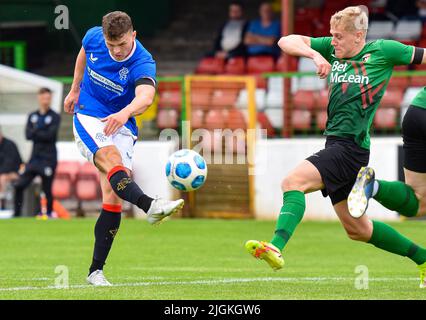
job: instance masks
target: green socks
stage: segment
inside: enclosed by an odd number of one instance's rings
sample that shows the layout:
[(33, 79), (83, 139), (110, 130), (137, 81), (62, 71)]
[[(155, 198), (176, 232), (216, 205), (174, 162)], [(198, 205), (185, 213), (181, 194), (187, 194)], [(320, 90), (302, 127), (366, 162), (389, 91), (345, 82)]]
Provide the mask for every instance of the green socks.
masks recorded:
[(280, 214), (277, 221), (275, 235), (272, 240), (271, 243), (282, 251), (288, 241), (292, 235), (297, 226), (300, 222), (304, 214), (305, 208), (305, 196), (303, 192), (297, 191), (288, 191), (283, 194), (283, 205), (281, 209)]
[(373, 231), (371, 239), (368, 242), (379, 248), (392, 253), (402, 256), (406, 256), (419, 265), (426, 262), (426, 249), (418, 246), (410, 240), (402, 235), (390, 226), (384, 223), (377, 221), (373, 221)]
[(377, 194), (373, 198), (383, 205), (385, 207), (391, 210), (395, 211), (404, 216), (409, 217), (413, 217), (416, 215), (419, 208), (419, 202), (412, 188), (404, 183), (399, 181), (392, 181), (392, 182), (381, 180), (376, 180), (379, 184), (379, 188)]

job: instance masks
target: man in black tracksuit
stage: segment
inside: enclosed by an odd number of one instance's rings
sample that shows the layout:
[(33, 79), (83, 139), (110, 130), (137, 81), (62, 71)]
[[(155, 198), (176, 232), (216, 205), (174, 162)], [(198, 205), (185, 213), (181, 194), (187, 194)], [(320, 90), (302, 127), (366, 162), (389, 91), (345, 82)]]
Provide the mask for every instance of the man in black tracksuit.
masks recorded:
[[(41, 176), (42, 180), (42, 188), (47, 200), (47, 215), (51, 216), (53, 204), (52, 187), (57, 161), (56, 140), (60, 122), (60, 117), (57, 113), (50, 109), (52, 93), (50, 89), (46, 88), (39, 89), (38, 95), (39, 109), (29, 115), (26, 127), (26, 138), (33, 141), (33, 148), (30, 160), (25, 166), (25, 170), (18, 179), (15, 184), (15, 217), (20, 216), (22, 207), (23, 197), (23, 193), (25, 189), (33, 180), (37, 176)], [(42, 215), (39, 201), (36, 208), (36, 214)]]

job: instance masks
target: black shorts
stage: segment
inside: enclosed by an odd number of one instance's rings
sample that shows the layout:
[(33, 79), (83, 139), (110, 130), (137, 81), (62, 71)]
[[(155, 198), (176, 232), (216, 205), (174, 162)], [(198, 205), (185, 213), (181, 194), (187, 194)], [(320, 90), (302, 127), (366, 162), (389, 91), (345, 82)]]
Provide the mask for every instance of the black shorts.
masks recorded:
[(402, 124), (403, 147), (404, 151), (404, 168), (413, 171), (421, 173), (426, 173), (426, 109), (421, 108), (410, 105), (404, 117)]
[(347, 138), (332, 136), (327, 136), (326, 144), (324, 149), (307, 158), (320, 172), (325, 189), (321, 190), (324, 197), (329, 196), (333, 205), (347, 199), (355, 181), (360, 168), (368, 165), (370, 151), (360, 147), (351, 139)]

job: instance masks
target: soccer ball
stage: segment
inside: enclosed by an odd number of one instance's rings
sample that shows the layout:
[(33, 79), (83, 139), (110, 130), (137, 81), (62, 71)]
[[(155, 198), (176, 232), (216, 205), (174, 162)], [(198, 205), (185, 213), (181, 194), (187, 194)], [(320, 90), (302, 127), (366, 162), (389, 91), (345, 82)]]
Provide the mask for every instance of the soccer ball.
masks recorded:
[(199, 189), (205, 182), (207, 175), (207, 166), (203, 157), (193, 150), (183, 149), (175, 152), (170, 156), (166, 165), (166, 175), (172, 186), (181, 191), (193, 191)]

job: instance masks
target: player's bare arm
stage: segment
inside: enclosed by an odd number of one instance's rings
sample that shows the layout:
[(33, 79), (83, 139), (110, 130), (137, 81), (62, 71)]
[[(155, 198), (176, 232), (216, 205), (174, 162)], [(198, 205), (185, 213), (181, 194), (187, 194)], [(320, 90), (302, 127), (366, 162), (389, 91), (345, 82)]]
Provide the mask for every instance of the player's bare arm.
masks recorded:
[(118, 130), (127, 122), (130, 117), (138, 115), (143, 113), (153, 102), (155, 95), (155, 87), (150, 85), (142, 84), (136, 87), (135, 92), (135, 97), (129, 105), (124, 108), (119, 112), (110, 115), (102, 120), (102, 121), (107, 123), (104, 129), (104, 133), (108, 136), (114, 134)]
[(69, 93), (66, 97), (64, 101), (64, 111), (72, 114), (74, 111), (74, 105), (78, 102), (80, 91), (80, 84), (83, 78), (84, 72), (86, 65), (86, 54), (84, 48), (82, 47), (77, 57), (74, 72), (74, 76), (72, 85)]
[(297, 35), (290, 35), (283, 37), (278, 41), (278, 45), (285, 53), (293, 56), (297, 56), (304, 57), (312, 59), (317, 67), (317, 74), (321, 79), (325, 79), (331, 71), (331, 66), (329, 62), (318, 52), (312, 49), (310, 45), (310, 38), (305, 36)]

